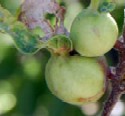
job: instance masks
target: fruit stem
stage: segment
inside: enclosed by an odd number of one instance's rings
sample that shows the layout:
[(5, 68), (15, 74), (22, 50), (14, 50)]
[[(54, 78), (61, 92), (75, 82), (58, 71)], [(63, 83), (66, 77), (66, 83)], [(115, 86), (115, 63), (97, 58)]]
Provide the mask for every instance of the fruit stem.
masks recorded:
[(98, 5), (99, 7), (100, 0), (91, 0), (91, 2), (89, 8), (96, 11), (97, 9), (98, 11)]
[(105, 0), (105, 2), (113, 2), (113, 0)]
[(51, 56), (60, 56), (64, 57), (69, 56), (69, 53), (62, 53), (58, 54), (60, 53), (55, 53), (50, 49), (47, 50), (50, 52)]

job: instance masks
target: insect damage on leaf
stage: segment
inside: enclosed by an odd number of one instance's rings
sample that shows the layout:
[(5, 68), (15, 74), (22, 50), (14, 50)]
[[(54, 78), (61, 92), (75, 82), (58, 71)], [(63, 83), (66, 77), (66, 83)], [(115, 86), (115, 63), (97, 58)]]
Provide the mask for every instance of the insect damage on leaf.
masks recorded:
[[(47, 37), (47, 38), (51, 38), (56, 32), (57, 31), (56, 29), (58, 28), (59, 30), (59, 27), (57, 27), (56, 28), (57, 24), (54, 29), (52, 26), (53, 25), (51, 25), (49, 20), (45, 17), (47, 13), (52, 14), (54, 14), (56, 17), (57, 23), (58, 21), (63, 22), (62, 20), (64, 20), (64, 13), (65, 11), (63, 7), (62, 7), (54, 0), (27, 0), (22, 4), (21, 11), (19, 18), (29, 29), (33, 29), (37, 27), (40, 27), (45, 33)], [(64, 27), (60, 27), (63, 28), (61, 31), (65, 31), (65, 28)]]

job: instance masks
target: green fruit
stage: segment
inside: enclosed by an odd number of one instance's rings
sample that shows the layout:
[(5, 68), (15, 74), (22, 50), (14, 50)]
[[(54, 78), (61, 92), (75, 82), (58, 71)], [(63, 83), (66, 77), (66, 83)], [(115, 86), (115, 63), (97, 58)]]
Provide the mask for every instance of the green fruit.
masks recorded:
[(90, 58), (79, 56), (55, 56), (55, 55), (51, 57), (46, 67), (46, 71), (45, 73), (46, 77), (46, 81), (49, 88), (53, 94), (65, 102), (76, 105), (81, 105), (85, 103), (91, 102), (95, 102), (96, 101), (104, 94), (105, 90), (105, 73), (106, 75), (104, 68), (105, 66), (100, 64), (100, 60), (96, 58)]
[(114, 45), (117, 39), (118, 33), (118, 29), (117, 25), (115, 21), (111, 16), (109, 13), (100, 13), (96, 11), (88, 9), (87, 9), (85, 10), (84, 10), (80, 13), (78, 15), (73, 22), (71, 28), (71, 32), (70, 36), (72, 40), (74, 47), (75, 50), (82, 55), (85, 56), (91, 57), (96, 56), (101, 56), (103, 55), (111, 49)]

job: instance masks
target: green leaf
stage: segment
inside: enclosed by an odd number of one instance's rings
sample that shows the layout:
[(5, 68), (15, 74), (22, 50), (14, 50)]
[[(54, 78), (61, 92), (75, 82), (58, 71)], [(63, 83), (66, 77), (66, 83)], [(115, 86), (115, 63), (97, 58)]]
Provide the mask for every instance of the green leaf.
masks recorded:
[[(22, 53), (29, 54), (33, 54), (37, 52), (40, 48), (42, 48), (42, 44), (41, 44), (43, 42), (40, 42), (39, 38), (40, 37), (36, 35), (32, 35), (32, 33), (27, 30), (18, 28), (19, 27), (15, 27), (13, 30), (12, 34), (11, 32), (11, 36), (12, 36), (16, 46)], [(40, 47), (40, 43), (41, 45)]]
[(13, 15), (12, 17), (12, 14), (10, 12), (5, 9), (0, 5), (0, 31), (4, 32), (4, 31), (8, 32), (11, 28), (13, 25), (13, 23), (16, 21), (16, 17), (15, 19)]
[[(0, 5), (0, 32), (2, 33), (6, 33), (4, 34), (8, 33), (13, 38), (15, 45), (19, 51), (21, 51), (23, 53), (28, 54), (32, 54), (36, 53), (39, 49), (44, 48), (44, 44), (39, 40), (40, 38), (40, 36), (36, 33), (31, 32), (33, 31), (28, 30), (26, 26), (21, 22), (16, 20), (17, 19), (8, 12), (10, 11), (8, 11), (2, 7)], [(42, 30), (41, 31), (42, 33)]]
[(101, 12), (111, 12), (115, 9), (116, 5), (115, 3), (111, 2), (104, 2), (100, 5), (99, 10)]

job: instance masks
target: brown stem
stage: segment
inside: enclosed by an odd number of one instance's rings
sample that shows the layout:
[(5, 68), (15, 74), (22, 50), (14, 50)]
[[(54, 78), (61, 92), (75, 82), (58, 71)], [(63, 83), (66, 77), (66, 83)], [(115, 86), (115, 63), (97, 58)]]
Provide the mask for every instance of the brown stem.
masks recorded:
[(121, 90), (120, 92), (119, 83), (115, 80), (113, 80), (112, 83), (112, 90), (109, 96), (109, 97), (106, 102), (104, 106), (104, 107), (103, 111), (102, 116), (110, 116), (111, 113), (115, 105), (120, 98), (122, 94)]

